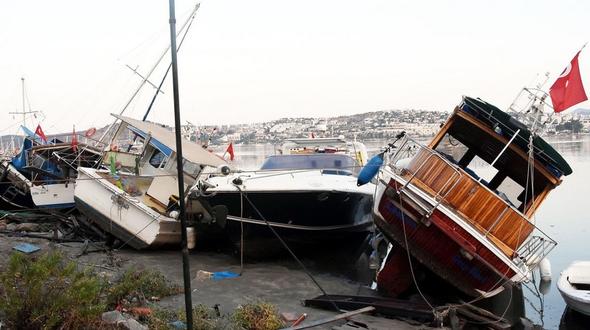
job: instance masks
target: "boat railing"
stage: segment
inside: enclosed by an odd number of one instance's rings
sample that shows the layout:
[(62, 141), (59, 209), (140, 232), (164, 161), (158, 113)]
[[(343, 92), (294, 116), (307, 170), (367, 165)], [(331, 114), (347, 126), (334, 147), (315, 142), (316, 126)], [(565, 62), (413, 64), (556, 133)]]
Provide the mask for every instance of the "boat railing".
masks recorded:
[(411, 184), (416, 178), (420, 179), (421, 176), (419, 175), (430, 169), (426, 166), (432, 158), (435, 158), (437, 162), (441, 162), (447, 166), (452, 172), (447, 176), (447, 180), (443, 181), (442, 184), (437, 184), (437, 187), (429, 186), (434, 192), (431, 197), (435, 199), (437, 203), (430, 212), (437, 208), (440, 203), (444, 200), (447, 194), (451, 192), (458, 183), (462, 175), (461, 171), (457, 168), (441, 155), (433, 150), (425, 147), (411, 138), (405, 137), (398, 148), (397, 151), (390, 160), (389, 164), (395, 166), (400, 161), (404, 159), (412, 159), (413, 163), (415, 160), (415, 156), (419, 154), (418, 150), (426, 152), (426, 158), (422, 157), (418, 166), (414, 171), (408, 165), (398, 169), (410, 174), (408, 179), (404, 186), (404, 189)]
[(489, 241), (493, 244), (509, 258), (522, 260), (529, 266), (535, 266), (557, 243), (535, 226), (527, 217), (479, 180), (477, 180), (443, 155), (406, 136), (401, 142), (394, 153), (390, 154), (387, 163), (395, 172), (405, 180), (404, 188), (412, 186), (429, 195), (435, 202), (430, 209), (426, 210), (428, 217), (442, 204), (450, 209), (479, 233), (481, 237)]

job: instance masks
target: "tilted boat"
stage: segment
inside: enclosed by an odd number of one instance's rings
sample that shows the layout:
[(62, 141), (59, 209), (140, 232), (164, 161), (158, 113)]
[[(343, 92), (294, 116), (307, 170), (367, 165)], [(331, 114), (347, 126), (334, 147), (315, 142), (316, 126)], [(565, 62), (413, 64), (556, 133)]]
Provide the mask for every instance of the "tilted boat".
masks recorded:
[(590, 261), (575, 261), (562, 272), (558, 281), (557, 286), (564, 300), (569, 307), (580, 313), (590, 316)]
[[(474, 297), (496, 295), (505, 285), (529, 280), (532, 269), (555, 247), (556, 242), (536, 227), (531, 218), (550, 192), (561, 183), (562, 177), (572, 173), (570, 166), (552, 147), (517, 120), (494, 106), (479, 99), (465, 97), (428, 145), (423, 145), (406, 136), (385, 155), (385, 164), (379, 173), (376, 197), (373, 210), (375, 223), (388, 239), (399, 244), (421, 263), (463, 292)], [(378, 274), (378, 281), (385, 282), (387, 274)]]
[(371, 209), (375, 185), (371, 184), (361, 187), (356, 186), (358, 169), (366, 163), (367, 155), (365, 147), (361, 142), (350, 142), (340, 138), (287, 139), (281, 147), (280, 154), (269, 156), (258, 170), (240, 172), (224, 177), (213, 177), (206, 182), (213, 187), (207, 189), (207, 201), (212, 205), (226, 205), (228, 209), (227, 231), (234, 242), (238, 240), (241, 230), (240, 222), (244, 222), (244, 232), (251, 242), (257, 240), (261, 242), (265, 239), (275, 239), (272, 233), (266, 226), (271, 225), (288, 241), (306, 244), (316, 244), (328, 239), (366, 234), (372, 226)]
[[(179, 244), (181, 236), (178, 206), (178, 192), (175, 138), (173, 131), (159, 125), (122, 116), (114, 115), (120, 122), (111, 141), (110, 151), (105, 152), (104, 165), (110, 169), (102, 169), (79, 167), (74, 197), (77, 208), (103, 229), (126, 244), (138, 249), (156, 245)], [(185, 188), (189, 190), (199, 179), (205, 167), (217, 167), (225, 164), (224, 160), (204, 149), (200, 145), (184, 140), (182, 144), (184, 159), (183, 163)], [(215, 219), (215, 210), (202, 205), (198, 200), (193, 200), (186, 205), (188, 218)], [(123, 148), (118, 146), (120, 141), (126, 141), (134, 137), (142, 144), (143, 148)]]
[(46, 142), (41, 141), (33, 132), (29, 132), (28, 136), (24, 137), (23, 143), (19, 153), (10, 159), (5, 159), (0, 162), (0, 198), (12, 208), (69, 208), (74, 206), (74, 181), (77, 175), (77, 166), (96, 166), (102, 155), (102, 151), (95, 147), (82, 143), (73, 144), (69, 142), (63, 142), (57, 136)]

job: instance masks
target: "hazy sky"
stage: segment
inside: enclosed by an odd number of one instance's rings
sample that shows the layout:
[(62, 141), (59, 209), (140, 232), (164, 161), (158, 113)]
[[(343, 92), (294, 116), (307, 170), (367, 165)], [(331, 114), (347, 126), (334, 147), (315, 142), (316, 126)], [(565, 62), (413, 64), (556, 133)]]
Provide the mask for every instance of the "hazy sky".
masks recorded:
[[(522, 87), (535, 81), (536, 75), (548, 71), (555, 76), (565, 67), (579, 48), (590, 39), (590, 1), (408, 1), (204, 0), (186, 42), (179, 54), (179, 73), (182, 119), (198, 124), (256, 122), (285, 117), (339, 115), (390, 109), (418, 108), (450, 111), (463, 95), (480, 97), (503, 108), (507, 107)], [(43, 111), (45, 118), (30, 120), (28, 125), (34, 127), (40, 119), (46, 133), (71, 130), (73, 123), (79, 129), (103, 125), (110, 121), (109, 113), (120, 111), (141, 80), (124, 65), (137, 66), (142, 73), (147, 73), (169, 41), (168, 0), (112, 0), (92, 1), (70, 0), (0, 1), (0, 135), (15, 133), (17, 120), (7, 113), (21, 108), (20, 78), (24, 75), (32, 109)], [(150, 120), (172, 124), (172, 86), (167, 83)], [(154, 91), (148, 85), (125, 114), (141, 118)], [(590, 47), (583, 51), (579, 61), (590, 94)], [(178, 25), (185, 20), (195, 1), (177, 0)], [(157, 84), (170, 60), (168, 53), (159, 69), (151, 79)]]

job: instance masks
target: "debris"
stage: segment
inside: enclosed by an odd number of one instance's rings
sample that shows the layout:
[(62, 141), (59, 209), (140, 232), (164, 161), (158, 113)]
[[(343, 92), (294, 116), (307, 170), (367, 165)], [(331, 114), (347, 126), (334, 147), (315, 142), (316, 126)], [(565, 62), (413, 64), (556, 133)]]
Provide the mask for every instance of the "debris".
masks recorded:
[(295, 326), (290, 327), (283, 330), (291, 330), (306, 329), (333, 322), (341, 319), (345, 319), (355, 315), (368, 312), (375, 311), (375, 307), (369, 306), (360, 309), (347, 312), (336, 315), (331, 317), (310, 322), (306, 324)]
[(40, 250), (40, 247), (37, 246), (29, 243), (20, 243), (13, 247), (13, 249), (14, 249), (21, 252), (29, 254)]
[(136, 320), (132, 318), (130, 318), (123, 321), (118, 322), (117, 325), (126, 329), (133, 330), (148, 330), (148, 326), (143, 325)]
[(133, 307), (129, 309), (129, 312), (135, 316), (148, 316), (152, 314), (152, 309), (148, 307)]
[(227, 271), (214, 272), (210, 272), (202, 270), (199, 270), (196, 275), (196, 279), (200, 281), (203, 281), (208, 279), (219, 280), (230, 278), (235, 278), (241, 276), (238, 274), (233, 272)]
[(33, 223), (20, 223), (15, 226), (15, 230), (17, 231), (28, 232), (35, 232), (39, 231), (40, 227), (39, 224)]
[(170, 325), (175, 329), (183, 330), (187, 328), (186, 323), (179, 320), (175, 320), (177, 321), (171, 322), (168, 324)]
[(101, 317), (102, 321), (109, 324), (116, 324), (127, 319), (120, 311), (115, 310), (115, 311), (104, 312)]
[(306, 313), (302, 313), (300, 317), (291, 324), (291, 328), (292, 327), (299, 325), (302, 321), (303, 322), (307, 316), (307, 314)]
[(433, 320), (433, 315), (432, 310), (429, 306), (422, 302), (416, 302), (393, 298), (358, 296), (336, 295), (321, 295), (312, 299), (306, 299), (303, 305), (313, 307), (329, 309), (333, 310), (335, 305), (340, 309), (350, 310), (368, 306), (372, 306), (379, 314), (392, 317), (396, 317), (400, 316), (404, 317), (417, 319), (421, 321), (429, 322)]
[(197, 272), (196, 279), (200, 281), (204, 281), (204, 280), (212, 278), (213, 273), (212, 272), (202, 271), (204, 270), (200, 270)]
[(240, 276), (239, 274), (228, 271), (222, 271), (220, 272), (214, 272), (212, 276), (212, 279), (215, 280), (219, 280), (231, 278), (235, 278)]
[(298, 319), (298, 315), (296, 313), (292, 312), (281, 312), (280, 314), (284, 321), (290, 323), (295, 321)]

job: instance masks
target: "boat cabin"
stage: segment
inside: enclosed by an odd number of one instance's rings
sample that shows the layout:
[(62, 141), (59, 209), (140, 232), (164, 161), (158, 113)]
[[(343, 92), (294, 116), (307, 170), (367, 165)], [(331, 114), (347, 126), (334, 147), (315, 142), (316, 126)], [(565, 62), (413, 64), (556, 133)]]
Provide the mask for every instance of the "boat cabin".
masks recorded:
[(311, 153), (307, 154), (276, 155), (269, 156), (261, 166), (261, 170), (302, 170), (321, 169), (323, 174), (350, 175), (357, 174), (359, 166), (354, 159), (346, 155), (331, 153)]
[(509, 257), (513, 257), (516, 251), (535, 228), (529, 219), (552, 189), (561, 183), (561, 176), (570, 174), (572, 170), (562, 157), (540, 137), (534, 136), (530, 141), (531, 133), (524, 125), (494, 106), (478, 99), (464, 97), (462, 104), (458, 106), (427, 147), (419, 147), (414, 156), (405, 168), (405, 178), (435, 198), (442, 205), (454, 211), (457, 215), (473, 225), (481, 234), (486, 236), (491, 240)]
[[(111, 169), (111, 173), (117, 173), (118, 177), (122, 178), (118, 184), (121, 189), (133, 195), (144, 196), (143, 201), (154, 209), (164, 214), (172, 198), (178, 194), (176, 151), (175, 135), (172, 130), (161, 125), (142, 121), (122, 116), (114, 115), (120, 121), (103, 159), (103, 166)], [(223, 159), (192, 142), (185, 140), (182, 141), (184, 178), (185, 190), (193, 185), (206, 166), (215, 167), (226, 164)], [(100, 174), (105, 178), (113, 175), (106, 173)]]

